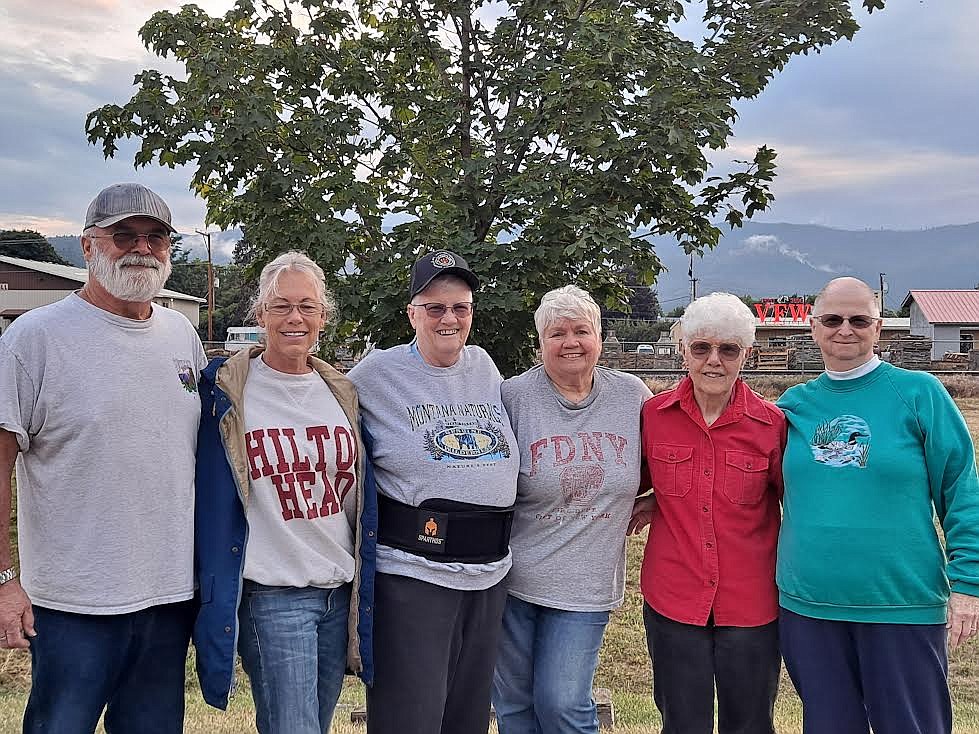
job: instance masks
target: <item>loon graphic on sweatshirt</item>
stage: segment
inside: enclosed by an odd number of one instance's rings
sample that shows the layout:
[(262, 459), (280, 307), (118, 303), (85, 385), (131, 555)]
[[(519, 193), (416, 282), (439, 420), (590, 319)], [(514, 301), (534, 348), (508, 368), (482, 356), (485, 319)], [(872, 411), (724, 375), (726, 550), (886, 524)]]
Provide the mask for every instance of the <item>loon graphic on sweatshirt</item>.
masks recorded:
[(868, 424), (862, 418), (852, 415), (843, 415), (817, 424), (811, 439), (811, 449), (815, 460), (833, 467), (851, 467), (866, 468), (869, 454), (871, 434)]

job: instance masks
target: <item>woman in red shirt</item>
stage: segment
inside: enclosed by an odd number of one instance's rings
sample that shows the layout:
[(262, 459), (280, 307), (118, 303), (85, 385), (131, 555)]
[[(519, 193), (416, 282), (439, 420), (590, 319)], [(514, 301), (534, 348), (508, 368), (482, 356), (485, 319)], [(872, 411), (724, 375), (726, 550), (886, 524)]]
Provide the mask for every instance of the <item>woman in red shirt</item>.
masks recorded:
[(781, 457), (785, 439), (785, 420), (779, 408), (755, 394), (739, 377), (754, 340), (755, 320), (748, 307), (732, 294), (717, 293), (694, 300), (681, 319), (681, 351), (688, 374), (677, 386), (648, 400), (642, 410), (643, 467), (652, 482), (653, 494), (637, 500), (631, 531), (650, 526), (641, 572), (645, 625), (654, 678), (654, 700), (663, 718), (663, 734), (711, 734), (714, 730), (714, 700), (717, 693), (719, 734), (774, 734), (773, 714), (780, 664), (777, 631), (778, 603), (774, 575), (782, 490)]

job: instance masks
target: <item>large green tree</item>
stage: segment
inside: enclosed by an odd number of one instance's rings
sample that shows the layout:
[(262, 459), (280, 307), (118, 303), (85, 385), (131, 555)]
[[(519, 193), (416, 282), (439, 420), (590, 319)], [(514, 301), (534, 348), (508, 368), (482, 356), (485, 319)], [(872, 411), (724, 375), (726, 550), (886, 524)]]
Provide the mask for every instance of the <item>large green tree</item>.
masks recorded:
[[(660, 264), (648, 238), (673, 234), (689, 252), (716, 245), (720, 219), (733, 226), (770, 204), (775, 152), (766, 146), (729, 174), (711, 177), (706, 152), (723, 148), (731, 134), (737, 100), (756, 96), (793, 55), (816, 50), (858, 30), (847, 0), (707, 0), (705, 4), (662, 0), (516, 0), (504, 5), (478, 0), (275, 0), (241, 0), (222, 18), (211, 17), (195, 6), (155, 14), (141, 29), (142, 40), (157, 55), (176, 58), (186, 69), (181, 78), (150, 69), (136, 76), (137, 92), (128, 102), (92, 111), (86, 123), (89, 139), (112, 157), (121, 138), (142, 138), (135, 164), (193, 165), (192, 187), (207, 203), (209, 221), (223, 227), (245, 225), (255, 243), (259, 262), (297, 244), (311, 253), (330, 275), (340, 300), (343, 333), (355, 333), (387, 346), (405, 337), (408, 264), (424, 250), (446, 246), (466, 256), (482, 280), (473, 339), (487, 347), (506, 373), (528, 364), (532, 354), (532, 312), (543, 292), (569, 282), (578, 283), (611, 307), (629, 298), (622, 274), (631, 265), (642, 283), (652, 283)], [(676, 34), (686, 8), (703, 8), (703, 33), (689, 39)], [(869, 9), (882, 7), (884, 0), (862, 0)]]
[(65, 265), (69, 264), (57, 254), (54, 248), (43, 235), (33, 230), (0, 230), (0, 255), (24, 259)]

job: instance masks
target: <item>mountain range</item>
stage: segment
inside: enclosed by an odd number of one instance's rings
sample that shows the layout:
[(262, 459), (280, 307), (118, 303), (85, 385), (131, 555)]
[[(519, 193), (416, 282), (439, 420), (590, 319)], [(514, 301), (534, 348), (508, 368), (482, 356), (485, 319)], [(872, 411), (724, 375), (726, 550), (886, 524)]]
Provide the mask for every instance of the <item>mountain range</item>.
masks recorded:
[[(719, 291), (728, 291), (739, 295), (750, 294), (756, 298), (817, 293), (828, 280), (844, 275), (858, 277), (877, 290), (881, 273), (885, 274), (887, 308), (896, 310), (910, 289), (973, 289), (979, 282), (979, 222), (911, 231), (882, 229), (854, 231), (815, 225), (750, 222), (740, 229), (726, 231), (716, 248), (692, 260), (698, 295)], [(655, 250), (669, 271), (660, 275), (656, 287), (664, 311), (687, 302), (690, 292), (689, 259), (671, 238), (655, 238)]]
[[(881, 272), (886, 274), (886, 307), (896, 309), (910, 289), (970, 289), (979, 284), (979, 222), (917, 230), (848, 230), (823, 226), (752, 222), (739, 229), (725, 231), (717, 247), (692, 260), (698, 295), (721, 290), (757, 298), (816, 293), (828, 279), (844, 275), (859, 277), (877, 289)], [(689, 271), (690, 261), (673, 238), (657, 237), (651, 241), (666, 268), (655, 285), (664, 312), (687, 302), (690, 292)], [(47, 237), (61, 257), (80, 267), (84, 265), (77, 236)], [(241, 236), (238, 230), (229, 230), (211, 238), (215, 263), (228, 263), (233, 245)], [(184, 236), (183, 245), (191, 249), (193, 257), (206, 257), (199, 236)]]

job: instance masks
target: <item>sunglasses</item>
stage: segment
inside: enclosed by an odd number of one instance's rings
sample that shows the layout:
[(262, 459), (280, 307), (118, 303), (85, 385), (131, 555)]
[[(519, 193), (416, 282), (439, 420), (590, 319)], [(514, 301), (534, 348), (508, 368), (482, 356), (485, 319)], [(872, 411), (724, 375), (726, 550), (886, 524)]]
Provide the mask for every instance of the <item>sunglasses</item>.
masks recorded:
[(424, 308), (428, 316), (435, 319), (439, 319), (443, 317), (450, 308), (455, 316), (460, 319), (466, 318), (471, 315), (474, 309), (474, 304), (471, 302), (462, 302), (454, 304), (450, 307), (440, 303), (408, 304), (415, 308)]
[(864, 315), (859, 315), (848, 317), (844, 317), (837, 314), (826, 314), (812, 317), (817, 320), (824, 326), (828, 328), (840, 328), (844, 322), (848, 322), (851, 328), (860, 330), (868, 328), (881, 319)]
[(127, 231), (119, 231), (109, 234), (101, 234), (89, 235), (93, 238), (111, 238), (115, 246), (121, 250), (129, 250), (135, 247), (140, 237), (145, 237), (151, 250), (158, 252), (162, 252), (168, 249), (171, 245), (171, 240), (169, 234), (161, 233), (146, 233)]
[(715, 345), (705, 341), (695, 341), (688, 346), (689, 353), (695, 357), (700, 358), (705, 358), (709, 356), (712, 350), (716, 347), (719, 357), (726, 361), (736, 361), (741, 355), (743, 349), (740, 345), (733, 343), (723, 343)]

